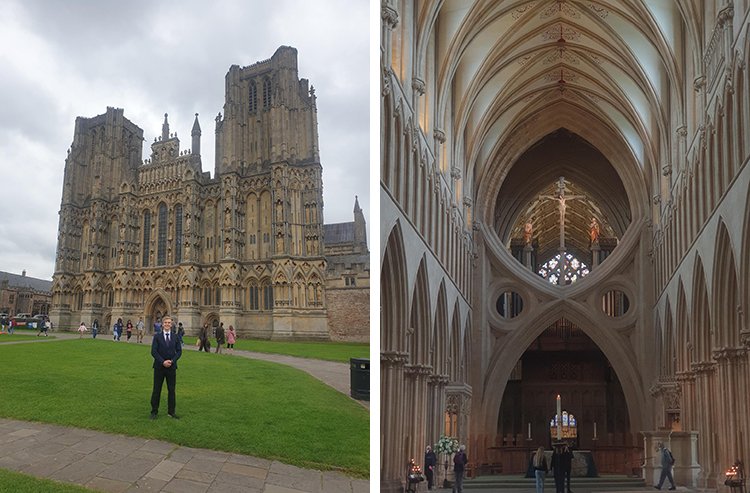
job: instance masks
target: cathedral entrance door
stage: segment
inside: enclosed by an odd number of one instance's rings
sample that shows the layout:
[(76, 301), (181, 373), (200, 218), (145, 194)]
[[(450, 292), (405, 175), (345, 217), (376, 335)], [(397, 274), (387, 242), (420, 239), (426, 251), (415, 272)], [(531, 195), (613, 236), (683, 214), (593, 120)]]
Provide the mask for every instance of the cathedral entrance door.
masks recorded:
[(159, 295), (155, 295), (146, 306), (146, 313), (144, 322), (146, 326), (146, 333), (152, 334), (154, 331), (154, 325), (157, 321), (161, 321), (163, 316), (169, 314), (169, 306), (163, 297)]

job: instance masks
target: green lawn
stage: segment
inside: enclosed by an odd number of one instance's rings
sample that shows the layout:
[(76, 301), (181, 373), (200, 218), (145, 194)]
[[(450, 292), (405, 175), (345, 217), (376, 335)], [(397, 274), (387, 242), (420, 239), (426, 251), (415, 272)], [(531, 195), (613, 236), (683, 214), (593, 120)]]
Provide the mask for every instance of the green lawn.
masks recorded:
[(55, 423), (116, 433), (160, 439), (183, 445), (242, 453), (312, 468), (339, 470), (360, 477), (367, 477), (369, 472), (369, 415), (362, 406), (303, 372), (283, 365), (235, 357), (207, 358), (205, 354), (186, 350), (179, 362), (177, 381), (177, 412), (183, 419), (175, 422), (166, 418), (166, 386), (162, 395), (161, 418), (155, 421), (149, 420), (149, 401), (153, 377), (152, 360), (146, 344), (114, 344), (109, 340), (95, 340), (88, 338), (44, 344), (3, 345), (0, 350), (4, 368), (13, 368), (13, 378), (0, 379), (0, 415), (9, 418)]
[[(36, 336), (37, 332), (35, 331), (21, 330), (17, 330), (14, 334), (0, 333), (0, 343), (4, 343), (8, 342), (30, 340), (34, 340), (46, 337), (43, 335), (38, 337)], [(51, 335), (46, 338), (55, 338)]]
[[(252, 339), (238, 339), (235, 345), (235, 349), (275, 354), (280, 354), (306, 358), (348, 363), (350, 358), (369, 358), (369, 344), (361, 343), (319, 342), (297, 342), (275, 341)], [(197, 337), (184, 337), (185, 345), (195, 346)], [(214, 351), (216, 343), (215, 339), (211, 339), (211, 350)]]
[(37, 478), (27, 475), (11, 471), (0, 469), (0, 492), (27, 493), (37, 493), (41, 492), (48, 493), (90, 493), (97, 490), (88, 489), (81, 486), (73, 485), (50, 480)]

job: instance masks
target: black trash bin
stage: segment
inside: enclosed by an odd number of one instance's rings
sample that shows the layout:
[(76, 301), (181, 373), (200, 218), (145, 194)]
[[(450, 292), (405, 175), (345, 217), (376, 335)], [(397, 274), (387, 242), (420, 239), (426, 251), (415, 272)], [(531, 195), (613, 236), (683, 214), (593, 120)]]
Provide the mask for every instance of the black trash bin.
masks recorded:
[(369, 375), (370, 373), (370, 359), (350, 358), (350, 394), (352, 398), (359, 400), (364, 400), (369, 401), (370, 385)]

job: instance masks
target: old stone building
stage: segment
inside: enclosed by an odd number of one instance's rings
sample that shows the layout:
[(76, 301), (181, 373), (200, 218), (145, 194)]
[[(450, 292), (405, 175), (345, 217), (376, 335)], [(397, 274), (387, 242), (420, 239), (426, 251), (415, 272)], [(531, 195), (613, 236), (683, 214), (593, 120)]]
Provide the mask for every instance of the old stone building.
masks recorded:
[(226, 76), (224, 112), (215, 118), (215, 171), (213, 176), (202, 169), (201, 130), (197, 114), (191, 131), (191, 149), (183, 149), (165, 114), (161, 135), (152, 142), (150, 158), (142, 160), (143, 130), (124, 117), (123, 109), (107, 108), (106, 113), (92, 118), (76, 118), (74, 140), (66, 158), (51, 316), (57, 327), (69, 327), (96, 319), (106, 328), (117, 318), (137, 320), (142, 315), (148, 328), (166, 312), (178, 318), (191, 333), (205, 323), (234, 325), (241, 336), (281, 339), (329, 339), (326, 297), (326, 266), (323, 231), (322, 169), (319, 156), (316, 97), (307, 80), (298, 78), (296, 48), (280, 47), (271, 58), (246, 67), (232, 66)]
[(326, 280), (326, 296), (331, 339), (362, 342), (369, 342), (369, 313), (370, 301), (369, 268), (370, 257), (367, 242), (365, 217), (355, 196), (354, 215), (354, 222), (328, 224), (324, 225), (325, 255), (327, 261)]
[(19, 313), (27, 313), (33, 315), (49, 313), (52, 298), (51, 293), (52, 281), (29, 277), (24, 269), (21, 275), (5, 272), (0, 272), (0, 312), (12, 317)]
[(600, 473), (640, 474), (648, 485), (660, 475), (654, 442), (662, 440), (675, 452), (677, 485), (724, 490), (724, 471), (736, 461), (750, 459), (750, 193), (750, 84), (747, 69), (750, 53), (750, 3), (746, 0), (455, 0), (382, 0), (381, 5), (381, 384), (381, 490), (402, 491), (409, 458), (421, 459), (424, 448), (446, 433), (466, 444), (474, 474), (523, 472), (531, 449), (550, 444), (557, 394), (563, 409), (577, 416), (577, 447), (591, 452)]

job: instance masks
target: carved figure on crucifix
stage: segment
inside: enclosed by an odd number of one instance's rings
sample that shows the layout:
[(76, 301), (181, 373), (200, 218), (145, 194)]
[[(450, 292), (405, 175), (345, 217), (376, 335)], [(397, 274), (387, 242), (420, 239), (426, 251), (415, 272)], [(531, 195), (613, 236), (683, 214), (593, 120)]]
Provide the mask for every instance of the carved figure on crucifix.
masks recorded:
[(565, 195), (565, 179), (561, 175), (558, 180), (557, 193), (555, 196), (540, 196), (541, 199), (552, 200), (558, 201), (559, 215), (559, 247), (560, 261), (559, 265), (560, 270), (558, 279), (560, 284), (564, 283), (565, 275), (567, 271), (567, 264), (565, 254), (566, 250), (565, 241), (565, 216), (567, 205), (567, 201), (578, 199), (585, 199), (585, 195)]
[(567, 205), (567, 200), (584, 199), (586, 195), (565, 195), (565, 182), (564, 177), (560, 176), (558, 182), (557, 194), (554, 196), (540, 196), (541, 199), (553, 200), (557, 200), (559, 209), (560, 240), (559, 249), (561, 254), (566, 250), (565, 243), (565, 216)]

